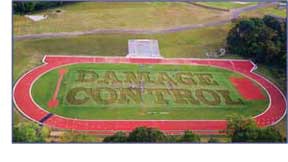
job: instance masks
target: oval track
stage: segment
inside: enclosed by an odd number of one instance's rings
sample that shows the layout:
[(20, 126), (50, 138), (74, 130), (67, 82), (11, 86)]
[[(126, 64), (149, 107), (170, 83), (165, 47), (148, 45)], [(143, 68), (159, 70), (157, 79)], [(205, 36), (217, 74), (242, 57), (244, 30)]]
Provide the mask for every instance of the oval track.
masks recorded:
[(84, 120), (61, 117), (61, 116), (54, 115), (46, 111), (36, 104), (31, 96), (31, 89), (33, 84), (41, 75), (61, 66), (80, 63), (121, 63), (144, 64), (171, 64), (202, 65), (207, 65), (235, 71), (240, 73), (256, 81), (268, 92), (270, 103), (267, 109), (262, 113), (254, 117), (257, 124), (261, 127), (269, 126), (275, 124), (281, 120), (286, 113), (286, 101), (284, 96), (276, 86), (268, 80), (257, 74), (253, 73), (253, 70), (257, 67), (250, 60), (232, 60), (210, 59), (189, 59), (185, 58), (165, 59), (137, 58), (111, 57), (60, 56), (45, 56), (43, 60), (44, 64), (31, 70), (20, 78), (14, 86), (14, 92), (13, 96), (14, 102), (18, 109), (20, 111), (28, 118), (36, 122), (52, 127), (63, 129), (86, 131), (120, 131), (118, 130), (130, 131), (136, 127), (143, 126), (156, 127), (164, 131), (170, 132), (177, 131), (192, 130), (200, 133), (202, 132), (217, 133), (221, 130), (225, 130), (227, 124), (225, 120), (148, 120)]

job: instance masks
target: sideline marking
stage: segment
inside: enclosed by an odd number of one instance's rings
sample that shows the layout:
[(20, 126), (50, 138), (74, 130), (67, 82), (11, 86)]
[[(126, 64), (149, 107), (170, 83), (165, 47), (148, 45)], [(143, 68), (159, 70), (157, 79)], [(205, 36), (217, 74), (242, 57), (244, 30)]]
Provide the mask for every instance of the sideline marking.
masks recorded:
[(41, 120), (38, 121), (41, 123), (43, 123), (51, 117), (53, 116), (53, 113), (48, 113), (48, 114), (44, 116)]

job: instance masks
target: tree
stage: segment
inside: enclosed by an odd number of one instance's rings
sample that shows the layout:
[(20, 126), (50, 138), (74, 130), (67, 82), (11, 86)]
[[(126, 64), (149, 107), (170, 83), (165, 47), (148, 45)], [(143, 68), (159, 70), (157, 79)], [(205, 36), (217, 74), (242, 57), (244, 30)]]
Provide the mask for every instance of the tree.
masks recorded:
[(159, 130), (155, 128), (139, 127), (130, 132), (127, 141), (130, 142), (166, 142), (166, 137), (164, 133), (163, 133)]
[(284, 140), (283, 140), (281, 135), (279, 131), (278, 131), (274, 128), (271, 127), (267, 127), (269, 128), (259, 129), (257, 142), (284, 142)]
[(190, 142), (199, 143), (200, 141), (200, 136), (191, 132), (192, 131), (185, 131), (183, 136), (179, 139), (179, 142)]
[(64, 2), (60, 1), (56, 2), (39, 2), (35, 1), (27, 2), (28, 1), (24, 2), (25, 1), (21, 2), (13, 2), (13, 12), (19, 14), (34, 13), (32, 12), (46, 9), (60, 6), (69, 3), (73, 3), (71, 2)]
[(45, 139), (49, 136), (50, 132), (50, 131), (48, 128), (40, 126), (34, 123), (26, 122), (22, 123), (20, 123), (14, 126), (13, 127), (13, 142), (45, 142)]
[(235, 26), (229, 31), (227, 39), (227, 50), (231, 53), (238, 54), (245, 57), (253, 59), (255, 62), (264, 63), (274, 64), (279, 65), (279, 61), (282, 67), (286, 65), (282, 58), (286, 56), (286, 23), (284, 19), (283, 21), (271, 16), (266, 16), (262, 19), (258, 18), (242, 18), (235, 22)]
[(267, 15), (265, 16), (264, 16), (263, 20), (266, 26), (267, 26), (275, 31), (276, 31), (277, 34), (273, 38), (273, 42), (277, 45), (276, 47), (278, 48), (279, 52), (279, 57), (276, 59), (279, 60), (277, 63), (279, 64), (280, 61), (280, 63), (281, 66), (286, 67), (286, 47), (287, 41), (286, 28), (287, 24), (284, 18), (283, 20), (282, 20), (278, 18), (278, 19), (272, 16)]
[(116, 132), (114, 135), (105, 137), (103, 141), (104, 142), (110, 143), (108, 142), (114, 143), (118, 143), (119, 141), (119, 143), (123, 142), (127, 142), (127, 137), (125, 133), (120, 131), (121, 132)]
[(13, 2), (13, 11), (16, 13), (24, 14), (25, 13), (32, 12), (34, 10), (36, 3), (37, 2)]
[(275, 129), (271, 127), (265, 128), (258, 128), (256, 122), (252, 119), (247, 119), (241, 116), (233, 116), (228, 119), (228, 123), (226, 133), (231, 137), (231, 141), (234, 142), (281, 142), (283, 141), (280, 133)]

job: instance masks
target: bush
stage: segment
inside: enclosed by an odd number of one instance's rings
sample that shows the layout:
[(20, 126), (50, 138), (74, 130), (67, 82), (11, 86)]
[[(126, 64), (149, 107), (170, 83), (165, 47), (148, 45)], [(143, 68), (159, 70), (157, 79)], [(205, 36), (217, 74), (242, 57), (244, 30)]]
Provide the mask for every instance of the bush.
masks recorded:
[(188, 142), (199, 143), (200, 141), (200, 136), (191, 132), (192, 131), (185, 131), (183, 136), (179, 139), (179, 142)]
[(137, 128), (136, 128), (131, 132), (130, 132), (128, 136), (123, 132), (116, 132), (114, 135), (105, 137), (103, 141), (104, 142), (120, 143), (131, 142), (139, 142), (137, 143), (145, 142), (149, 143), (150, 142), (171, 142), (175, 140), (175, 138), (174, 137), (168, 138), (164, 133), (159, 130), (155, 128), (139, 127)]
[(130, 142), (166, 142), (166, 137), (164, 133), (159, 130), (155, 128), (139, 127), (130, 132), (127, 141)]
[(70, 131), (66, 131), (62, 137), (61, 135), (61, 142), (68, 143), (75, 142), (80, 143), (93, 142), (97, 142), (102, 141), (94, 135), (92, 134), (84, 134), (77, 132)]
[(104, 142), (112, 142), (116, 143), (127, 142), (143, 143), (142, 142), (146, 143), (169, 142), (167, 143), (184, 142), (200, 142), (200, 136), (192, 133), (191, 131), (185, 131), (183, 135), (182, 136), (170, 135), (166, 135), (162, 132), (159, 130), (155, 128), (141, 127), (137, 127), (139, 128), (135, 128), (132, 132), (130, 132), (128, 136), (123, 132), (118, 132), (111, 136), (107, 136), (103, 141)]
[(221, 142), (217, 139), (213, 137), (211, 137), (208, 141), (208, 143), (219, 143)]
[(240, 116), (235, 116), (228, 119), (227, 131), (226, 133), (231, 137), (231, 141), (234, 142), (248, 142), (252, 143), (257, 142), (283, 142), (283, 139), (280, 133), (275, 129), (271, 127), (265, 128), (258, 128), (254, 120), (250, 119), (247, 119)]
[(120, 143), (127, 142), (127, 137), (125, 133), (120, 131), (121, 132), (116, 132), (114, 135), (105, 137), (103, 141), (104, 142), (111, 143), (109, 142), (114, 143)]
[(33, 123), (23, 122), (25, 123), (20, 123), (14, 126), (13, 127), (13, 142), (45, 142), (45, 139), (49, 136), (50, 132), (50, 131), (48, 128), (40, 126), (34, 123)]

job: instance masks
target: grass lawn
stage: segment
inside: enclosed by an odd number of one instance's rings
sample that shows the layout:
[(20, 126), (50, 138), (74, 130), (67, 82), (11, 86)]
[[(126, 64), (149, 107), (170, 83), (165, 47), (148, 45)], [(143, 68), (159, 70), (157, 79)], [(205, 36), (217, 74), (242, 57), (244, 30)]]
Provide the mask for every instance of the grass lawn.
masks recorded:
[(229, 15), (220, 11), (216, 11), (198, 7), (188, 3), (151, 2), (151, 3), (144, 2), (134, 3), (110, 3), (82, 2), (63, 6), (64, 7), (58, 8), (64, 11), (60, 14), (56, 14), (54, 9), (45, 10), (34, 14), (48, 14), (49, 19), (38, 22), (33, 22), (23, 16), (15, 15), (13, 16), (14, 22), (14, 35), (54, 32), (85, 31), (95, 29), (161, 29), (187, 25), (203, 23), (211, 21), (222, 20), (226, 19)]
[(258, 3), (256, 2), (248, 2), (244, 4), (232, 2), (196, 2), (199, 4), (207, 6), (212, 7), (223, 9), (231, 9), (244, 7), (248, 6), (255, 5)]
[[(176, 120), (195, 119), (226, 119), (229, 115), (238, 114), (249, 117), (257, 115), (264, 111), (268, 104), (267, 95), (265, 100), (255, 100), (249, 101), (242, 97), (234, 86), (230, 82), (229, 77), (243, 77), (240, 74), (221, 69), (203, 66), (171, 65), (143, 65), (141, 66), (133, 64), (79, 64), (64, 67), (69, 70), (64, 76), (58, 96), (59, 102), (59, 106), (55, 108), (48, 108), (47, 104), (53, 95), (53, 90), (56, 85), (58, 78), (58, 69), (48, 72), (35, 82), (32, 89), (32, 95), (36, 103), (45, 109), (56, 114), (67, 117), (86, 119), (121, 119), (128, 120), (134, 119), (149, 120), (153, 119), (158, 120), (172, 119)], [(208, 92), (203, 93), (209, 101), (214, 103), (208, 103), (197, 96), (197, 89), (207, 89), (217, 93), (217, 90), (227, 90), (231, 99), (237, 103), (232, 104), (226, 103), (225, 97), (218, 93), (219, 100), (215, 102), (215, 98)], [(128, 88), (132, 85), (137, 86), (140, 81), (128, 82), (127, 72), (133, 72), (138, 76), (137, 72), (149, 72), (149, 80), (145, 80), (142, 85), (144, 85), (144, 90), (140, 93), (140, 89), (136, 88)], [(191, 72), (195, 82), (187, 84), (182, 83), (176, 76), (184, 72)], [(211, 75), (211, 79), (218, 84), (204, 84), (203, 80), (197, 77), (199, 75), (207, 75)], [(192, 95), (200, 103), (188, 102), (182, 102), (183, 96), (188, 97)], [(184, 89), (192, 93), (179, 95), (174, 89)], [(159, 79), (163, 73), (167, 74), (173, 81), (162, 81), (165, 79)], [(159, 89), (167, 91), (162, 91), (164, 96), (163, 102), (159, 102), (158, 95)], [(116, 75), (118, 81), (115, 83), (111, 77), (111, 72), (107, 77), (107, 71), (112, 72)], [(83, 75), (83, 71), (86, 71), (84, 80), (79, 80), (79, 77)], [(99, 75), (95, 80), (91, 80), (95, 74)], [(112, 95), (111, 91), (115, 92), (115, 98), (113, 99)], [(82, 88), (82, 90), (75, 92), (76, 88)], [(97, 92), (97, 87), (103, 90)], [(177, 96), (182, 100), (177, 102)], [(263, 95), (266, 92), (262, 89)], [(104, 89), (105, 87), (113, 89)], [(81, 100), (86, 102), (77, 102)], [(91, 72), (95, 73), (92, 76)]]
[(240, 16), (251, 17), (263, 17), (265, 15), (273, 15), (277, 16), (286, 17), (286, 9), (279, 9), (275, 6), (271, 6), (269, 7), (261, 8), (251, 11), (246, 12), (241, 14)]
[(273, 68), (273, 67), (266, 65), (257, 65), (257, 68), (255, 72), (264, 76), (275, 84), (281, 89), (284, 94), (285, 94), (286, 90), (286, 85), (287, 87), (286, 82), (287, 84), (286, 74), (282, 72), (281, 73), (277, 71), (277, 68)]
[(25, 40), (14, 42), (14, 77), (17, 78), (26, 71), (37, 65), (41, 64), (41, 60), (45, 54), (64, 55), (87, 55), (110, 56), (125, 56), (128, 52), (128, 39), (157, 39), (159, 43), (160, 53), (165, 57), (184, 57), (207, 58), (206, 54), (207, 50), (211, 50), (223, 47), (230, 25), (226, 25), (224, 26), (218, 26), (174, 33), (166, 34), (144, 35), (113, 34), (83, 35), (83, 36), (64, 38), (42, 39)]
[(279, 131), (283, 137), (286, 137), (287, 135), (286, 136), (287, 132), (287, 113), (282, 120), (280, 122), (273, 126), (275, 128), (278, 130), (279, 130)]

